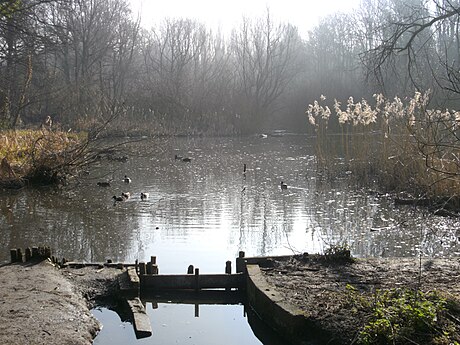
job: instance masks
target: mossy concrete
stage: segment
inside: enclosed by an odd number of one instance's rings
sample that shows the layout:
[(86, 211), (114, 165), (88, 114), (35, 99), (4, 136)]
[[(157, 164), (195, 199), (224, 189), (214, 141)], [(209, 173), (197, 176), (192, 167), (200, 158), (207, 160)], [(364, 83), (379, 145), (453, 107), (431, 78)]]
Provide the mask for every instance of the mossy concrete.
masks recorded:
[(249, 305), (260, 318), (271, 328), (294, 344), (322, 344), (326, 334), (320, 334), (320, 331), (304, 312), (287, 302), (284, 296), (268, 283), (257, 264), (246, 264), (247, 278), (247, 296)]

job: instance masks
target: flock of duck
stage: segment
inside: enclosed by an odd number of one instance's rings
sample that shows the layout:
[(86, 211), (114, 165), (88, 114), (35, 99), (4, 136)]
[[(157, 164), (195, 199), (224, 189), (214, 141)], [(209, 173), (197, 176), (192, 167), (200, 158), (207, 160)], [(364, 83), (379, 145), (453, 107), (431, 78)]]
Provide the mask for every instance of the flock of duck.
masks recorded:
[[(116, 202), (121, 202), (126, 201), (131, 198), (131, 196), (130, 192), (122, 192), (120, 196), (114, 195), (112, 198), (116, 204)], [(111, 186), (111, 182), (107, 181), (102, 181), (104, 182), (97, 182), (97, 185), (101, 187), (109, 187)], [(144, 192), (140, 192), (140, 199), (143, 201), (149, 198), (149, 193)], [(124, 183), (128, 184), (132, 182), (131, 178), (130, 178), (126, 175), (125, 174), (123, 181)]]
[[(120, 196), (114, 195), (112, 198), (116, 204), (116, 202), (121, 202), (126, 201), (131, 198), (131, 196), (130, 192), (122, 192)], [(179, 160), (185, 162), (191, 162), (191, 158), (179, 156), (176, 154), (174, 158), (176, 159), (174, 160)], [(102, 182), (97, 182), (97, 185), (101, 187), (110, 187), (111, 183), (108, 181), (104, 181)], [(143, 201), (149, 198), (149, 193), (144, 192), (140, 192), (140, 199)], [(289, 186), (281, 180), (280, 186), (281, 190), (286, 190)], [(128, 184), (132, 182), (131, 178), (130, 178), (126, 175), (125, 174), (123, 181), (124, 183)], [(244, 164), (243, 168), (243, 172), (245, 175), (247, 166)]]

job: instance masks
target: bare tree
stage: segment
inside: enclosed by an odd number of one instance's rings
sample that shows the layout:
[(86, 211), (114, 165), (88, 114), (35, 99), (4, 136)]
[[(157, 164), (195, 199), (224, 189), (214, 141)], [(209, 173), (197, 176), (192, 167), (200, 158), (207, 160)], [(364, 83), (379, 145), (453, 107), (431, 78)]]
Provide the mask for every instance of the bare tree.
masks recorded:
[(434, 0), (430, 2), (414, 1), (407, 2), (397, 1), (392, 2), (392, 7), (387, 8), (387, 17), (385, 23), (378, 29), (385, 33), (380, 39), (377, 44), (363, 55), (365, 64), (370, 74), (375, 77), (383, 88), (388, 81), (387, 74), (393, 70), (400, 76), (407, 75), (406, 86), (420, 90), (437, 86), (432, 83), (433, 79), (443, 89), (457, 93), (457, 77), (455, 72), (458, 62), (458, 55), (452, 55), (452, 49), (458, 36), (456, 29), (459, 17), (460, 6), (457, 1), (448, 1)]
[(265, 19), (254, 21), (244, 19), (239, 30), (233, 31), (231, 44), (233, 56), (234, 69), (236, 72), (234, 84), (234, 99), (238, 100), (238, 104), (235, 104), (235, 109), (239, 114), (241, 121), (240, 126), (246, 130), (253, 130), (263, 125), (269, 115), (276, 111), (276, 103), (298, 71), (298, 64), (296, 51), (300, 46), (300, 38), (295, 27), (285, 24), (275, 25), (268, 10)]

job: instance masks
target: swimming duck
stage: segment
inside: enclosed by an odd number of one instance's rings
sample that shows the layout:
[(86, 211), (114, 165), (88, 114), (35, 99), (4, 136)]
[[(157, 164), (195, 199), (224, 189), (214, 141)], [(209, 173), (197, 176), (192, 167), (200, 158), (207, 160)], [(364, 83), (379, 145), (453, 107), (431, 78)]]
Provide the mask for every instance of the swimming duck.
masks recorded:
[(191, 162), (191, 158), (185, 157), (181, 159), (183, 160), (181, 161), (186, 162)]
[(122, 196), (115, 196), (115, 195), (111, 198), (113, 198), (115, 202), (119, 202), (127, 200)]
[(127, 176), (126, 174), (123, 181), (126, 183), (131, 183), (131, 179), (128, 177)]
[(130, 192), (122, 192), (121, 194), (121, 198), (122, 197), (126, 199), (129, 199), (130, 197)]
[(102, 181), (104, 182), (97, 182), (97, 185), (101, 187), (110, 187), (110, 182), (106, 181)]
[(281, 189), (287, 189), (288, 188), (287, 184), (285, 184), (282, 180), (280, 185)]
[(150, 198), (149, 197), (149, 193), (147, 193), (141, 192), (140, 196), (142, 201), (143, 200)]

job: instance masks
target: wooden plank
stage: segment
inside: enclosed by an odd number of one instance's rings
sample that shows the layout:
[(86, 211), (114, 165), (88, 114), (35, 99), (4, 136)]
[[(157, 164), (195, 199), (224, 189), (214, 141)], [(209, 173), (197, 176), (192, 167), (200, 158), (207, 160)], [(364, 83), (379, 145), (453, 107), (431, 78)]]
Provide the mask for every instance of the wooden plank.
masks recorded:
[(140, 277), (140, 281), (141, 289), (167, 290), (200, 289), (236, 288), (243, 287), (244, 278), (243, 274), (200, 274), (198, 281), (195, 275), (144, 275)]
[(127, 301), (132, 313), (135, 332), (137, 338), (143, 338), (148, 337), (152, 335), (152, 330), (149, 318), (147, 314), (144, 306), (139, 298), (135, 298)]
[(202, 290), (198, 292), (191, 290), (172, 290), (166, 291), (148, 291), (141, 295), (142, 301), (146, 302), (159, 303), (197, 304), (214, 305), (219, 305), (223, 304), (232, 305), (242, 304), (244, 302), (245, 296), (241, 291), (235, 290), (230, 291), (222, 290)]

